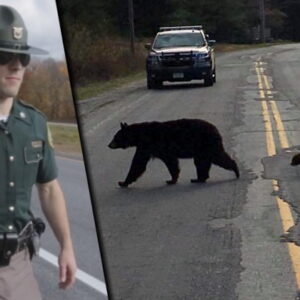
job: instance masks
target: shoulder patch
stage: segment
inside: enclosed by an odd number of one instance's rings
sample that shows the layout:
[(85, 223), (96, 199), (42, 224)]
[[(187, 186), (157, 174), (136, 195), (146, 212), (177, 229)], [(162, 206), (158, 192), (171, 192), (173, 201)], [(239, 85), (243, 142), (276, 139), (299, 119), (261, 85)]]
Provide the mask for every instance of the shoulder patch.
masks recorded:
[(49, 124), (47, 122), (47, 133), (49, 145), (53, 148), (54, 148), (53, 138), (52, 135)]

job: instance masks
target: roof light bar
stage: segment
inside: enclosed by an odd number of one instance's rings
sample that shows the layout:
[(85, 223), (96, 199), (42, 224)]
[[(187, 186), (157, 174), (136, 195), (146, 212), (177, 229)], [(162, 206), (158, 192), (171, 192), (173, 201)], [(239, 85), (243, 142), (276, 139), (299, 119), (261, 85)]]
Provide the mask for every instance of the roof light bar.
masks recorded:
[(159, 31), (163, 31), (178, 30), (200, 30), (202, 29), (202, 25), (195, 25), (193, 26), (181, 26), (165, 27), (161, 27), (160, 26)]

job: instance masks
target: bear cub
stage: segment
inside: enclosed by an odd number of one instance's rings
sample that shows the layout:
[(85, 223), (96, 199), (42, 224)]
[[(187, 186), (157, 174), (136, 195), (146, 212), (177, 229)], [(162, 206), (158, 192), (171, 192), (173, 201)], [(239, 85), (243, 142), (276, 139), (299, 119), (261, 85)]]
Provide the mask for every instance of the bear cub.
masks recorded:
[(118, 183), (122, 187), (126, 187), (137, 180), (143, 173), (146, 169), (146, 165), (151, 158), (159, 158), (164, 162), (172, 178), (166, 184), (175, 184), (178, 179), (180, 171), (178, 158), (193, 158), (197, 174), (197, 178), (190, 181), (194, 183), (204, 183), (209, 177), (209, 171), (212, 163), (225, 169), (233, 171), (238, 179), (239, 177), (239, 171), (236, 162), (225, 152), (220, 133), (214, 125), (206, 121), (198, 119), (181, 119), (172, 121), (160, 122), (147, 122), (128, 125), (125, 123), (121, 123), (121, 129), (117, 132), (108, 146), (112, 149), (120, 148), (125, 149), (129, 147), (136, 147), (136, 151), (131, 164), (129, 172), (125, 180)]

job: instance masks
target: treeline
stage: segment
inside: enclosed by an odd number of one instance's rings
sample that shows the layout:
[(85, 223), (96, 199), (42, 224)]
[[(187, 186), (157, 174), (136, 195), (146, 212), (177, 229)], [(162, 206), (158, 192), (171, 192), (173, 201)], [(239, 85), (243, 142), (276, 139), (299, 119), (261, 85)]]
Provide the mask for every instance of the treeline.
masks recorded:
[[(68, 47), (69, 60), (73, 78), (77, 84), (99, 79), (106, 80), (134, 69), (142, 62), (146, 52), (138, 47), (134, 58), (129, 54), (129, 37), (128, 0), (88, 0), (61, 0), (57, 2), (66, 43)], [(133, 0), (136, 43), (153, 37), (160, 26), (185, 25), (202, 24), (213, 39), (221, 43), (244, 43), (257, 42), (261, 21), (261, 6), (262, 0)], [(267, 40), (279, 39), (300, 41), (300, 0), (264, 0)]]
[(20, 91), (19, 98), (34, 106), (43, 112), (47, 116), (48, 120), (54, 121), (75, 122), (75, 116), (74, 107), (66, 64), (64, 62), (56, 61), (52, 59), (42, 61), (36, 60), (31, 62), (26, 72), (23, 84)]

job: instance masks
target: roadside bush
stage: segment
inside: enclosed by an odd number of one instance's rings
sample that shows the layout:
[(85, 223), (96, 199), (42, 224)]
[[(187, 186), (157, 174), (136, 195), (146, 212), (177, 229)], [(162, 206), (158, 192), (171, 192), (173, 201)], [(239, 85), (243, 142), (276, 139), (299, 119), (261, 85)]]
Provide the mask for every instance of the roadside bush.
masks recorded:
[(92, 81), (103, 81), (108, 80), (129, 74), (136, 71), (143, 70), (145, 63), (146, 51), (141, 43), (136, 43), (135, 52), (134, 56), (130, 51), (130, 46), (129, 41), (119, 37), (92, 37), (86, 28), (78, 28), (78, 30), (74, 27), (73, 29), (68, 31), (68, 36), (66, 37), (68, 58), (70, 71), (73, 82), (76, 85), (80, 85), (88, 83)]

